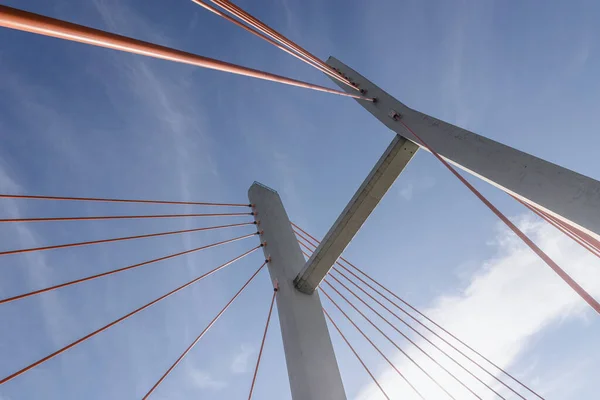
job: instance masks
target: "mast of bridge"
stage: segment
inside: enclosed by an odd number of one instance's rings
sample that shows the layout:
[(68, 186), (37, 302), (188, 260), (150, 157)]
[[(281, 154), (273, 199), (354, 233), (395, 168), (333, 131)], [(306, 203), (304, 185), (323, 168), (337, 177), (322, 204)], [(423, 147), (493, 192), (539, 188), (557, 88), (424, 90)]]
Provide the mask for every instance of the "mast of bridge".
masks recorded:
[(255, 210), (255, 218), (258, 224), (262, 242), (267, 244), (262, 248), (266, 258), (270, 260), (268, 266), (271, 277), (278, 285), (277, 306), (291, 391), (293, 400), (345, 400), (346, 397), (318, 292), (307, 295), (294, 288), (294, 279), (305, 264), (305, 260), (280, 197), (277, 192), (261, 184), (255, 182), (248, 191), (248, 197)]

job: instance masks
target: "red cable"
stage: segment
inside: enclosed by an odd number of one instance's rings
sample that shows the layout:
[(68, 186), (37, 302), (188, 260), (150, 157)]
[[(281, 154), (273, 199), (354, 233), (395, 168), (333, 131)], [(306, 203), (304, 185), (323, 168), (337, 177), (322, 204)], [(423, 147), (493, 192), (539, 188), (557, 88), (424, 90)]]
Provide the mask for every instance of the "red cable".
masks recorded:
[(361, 334), (375, 349), (388, 363), (397, 373), (412, 389), (421, 399), (426, 400), (422, 395), (410, 382), (391, 361), (375, 344), (358, 326), (342, 309), (329, 295), (323, 288), (320, 288), (321, 293), (325, 295), (344, 316)]
[(155, 200), (133, 199), (119, 199), (105, 198), (83, 197), (72, 197), (52, 196), (30, 195), (4, 194), (0, 194), (0, 198), (15, 199), (26, 199), (49, 200), (74, 201), (101, 202), (132, 203), (159, 204), (184, 205), (218, 206), (237, 207), (250, 207), (250, 204), (224, 203), (197, 202), (187, 201), (177, 201)]
[(356, 90), (358, 90), (356, 86), (353, 85), (343, 77), (329, 69), (324, 68), (313, 61), (304, 57), (301, 55), (281, 45), (267, 36), (249, 27), (201, 0), (192, 0), (193, 2), (206, 9), (234, 24), (266, 41), (272, 45), (320, 70), (322, 72)]
[(221, 213), (189, 214), (170, 214), (148, 215), (136, 215), (114, 216), (97, 216), (75, 217), (60, 217), (36, 218), (0, 219), (0, 223), (12, 223), (35, 222), (45, 222), (68, 221), (79, 221), (102, 220), (112, 220), (135, 219), (154, 219), (171, 218), (194, 217), (232, 217), (250, 215), (255, 215), (251, 212), (249, 213)]
[(561, 224), (560, 224), (544, 214), (539, 210), (529, 205), (524, 202), (522, 202), (528, 209), (546, 221), (580, 245), (597, 257), (600, 257), (600, 251), (588, 243), (574, 232), (568, 228)]
[(600, 248), (598, 248), (593, 244), (586, 241), (586, 239), (578, 235), (578, 232), (573, 229), (569, 226), (563, 223), (559, 220), (542, 211), (542, 210), (521, 200), (515, 196), (510, 195), (512, 197), (538, 216), (543, 219), (568, 236), (587, 250), (598, 257), (600, 257)]
[(327, 64), (297, 44), (247, 12), (231, 2), (219, 0), (210, 0), (214, 3), (225, 9), (236, 16), (240, 19), (291, 49), (305, 58), (320, 66), (324, 69), (332, 72), (334, 78), (352, 87), (353, 89), (358, 90), (347, 78), (343, 76), (337, 71)]
[(317, 85), (254, 69), (248, 68), (214, 59), (158, 45), (60, 20), (28, 12), (5, 6), (0, 6), (0, 26), (13, 29), (37, 34), (130, 53), (211, 69), (309, 89), (372, 102), (373, 99)]
[(594, 237), (568, 222), (564, 221), (545, 211), (539, 207), (535, 205), (528, 204), (515, 196), (509, 193), (511, 196), (529, 208), (534, 208), (540, 213), (557, 224), (561, 226), (565, 229), (569, 231), (595, 249), (600, 251), (600, 241)]
[[(505, 400), (505, 398), (496, 391), (477, 376), (461, 364), (454, 358), (434, 343), (424, 335), (413, 327), (369, 293), (363, 289), (335, 267), (331, 268), (351, 283), (388, 312), (427, 342), (448, 358), (454, 363), (487, 388), (499, 397)], [(513, 392), (523, 399), (526, 399), (517, 392), (513, 390)]]
[[(410, 308), (415, 312), (471, 351), (509, 377), (514, 381), (542, 400), (545, 400), (540, 395), (509, 373), (487, 358), (473, 348), (451, 333), (406, 301), (398, 296), (379, 282), (370, 276), (343, 257), (339, 259), (343, 261), (401, 302)], [(399, 309), (425, 328), (477, 365), (487, 372), (483, 367), (452, 345), (447, 341), (420, 321), (410, 314), (397, 304), (356, 275), (343, 265), (338, 262), (336, 263), (343, 268)], [(292, 222), (293, 226), (308, 236), (318, 244), (319, 240)], [(298, 232), (294, 232), (313, 247), (317, 247)], [(508, 386), (504, 382), (500, 381), (504, 386)], [(300, 242), (305, 247), (307, 246)], [(496, 376), (488, 372), (489, 374)]]
[(593, 237), (587, 233), (572, 225), (571, 225), (540, 209), (537, 210), (545, 215), (559, 225), (560, 225), (571, 232), (591, 247), (600, 252), (600, 241)]
[(538, 208), (539, 211), (544, 214), (557, 223), (561, 225), (575, 234), (591, 246), (597, 250), (600, 250), (600, 241), (586, 232), (585, 232), (577, 227), (559, 219), (556, 217)]
[(204, 274), (175, 289), (160, 297), (106, 325), (79, 339), (67, 345), (45, 357), (0, 380), (0, 385), (5, 383), (57, 356), (100, 333), (157, 303), (162, 300), (203, 279), (212, 274), (228, 266), (234, 262), (252, 253), (262, 246), (262, 244), (227, 262)]
[(212, 320), (198, 336), (169, 368), (146, 394), (142, 399), (145, 400), (149, 397), (164, 380), (192, 349), (198, 342), (209, 330), (225, 312), (256, 276), (268, 262), (266, 259), (264, 262), (245, 283), (216, 316)]
[[(343, 287), (374, 313), (389, 325), (393, 329), (414, 346), (422, 353), (466, 389), (479, 399), (482, 400), (480, 396), (473, 391), (465, 384), (430, 355), (411, 339), (396, 327), (383, 316), (341, 282), (333, 275), (328, 275)], [(328, 281), (324, 280), (337, 294), (345, 300), (357, 311), (374, 326), (375, 326), (368, 318), (368, 317), (358, 310), (358, 308), (346, 298)], [(454, 399), (455, 398), (443, 388), (432, 376), (427, 373), (413, 360), (409, 358), (421, 371), (425, 372), (429, 378), (449, 396)], [(405, 356), (406, 353), (402, 352)]]
[(251, 400), (253, 393), (260, 364), (265, 343), (270, 322), (275, 301), (276, 295), (277, 295), (278, 287), (276, 286), (274, 290), (269, 309), (268, 316), (265, 327), (256, 364), (251, 385), (249, 393), (248, 400)]
[[(317, 247), (320, 242), (320, 241), (316, 239), (316, 238), (305, 231), (300, 227), (294, 223), (292, 222), (290, 222), (292, 226), (299, 230), (306, 235), (312, 239), (316, 244), (311, 243), (310, 240), (307, 239), (301, 235), (300, 236), (302, 237), (309, 243), (315, 247)], [(297, 234), (298, 234), (298, 232), (294, 232)]]
[[(451, 399), (456, 400), (449, 392), (422, 367), (411, 357), (395, 342), (375, 324), (351, 302), (344, 296), (330, 283), (326, 279), (322, 280), (326, 283), (358, 313), (393, 345), (399, 351), (430, 379), (443, 391), (448, 395)], [(309, 255), (303, 252), (307, 256)]]
[(227, 10), (257, 29), (290, 48), (317, 64), (318, 64), (328, 69), (333, 69), (317, 57), (312, 54), (269, 26), (236, 5), (227, 1), (217, 0), (210, 0), (214, 3)]
[(323, 307), (323, 311), (325, 315), (335, 328), (361, 364), (386, 398), (386, 399), (390, 400), (389, 396), (386, 393), (375, 377), (371, 372), (364, 362), (360, 357), (354, 348), (331, 317)]
[(542, 250), (483, 195), (463, 177), (445, 160), (441, 156), (425, 143), (423, 139), (419, 136), (407, 125), (401, 119), (397, 119), (420, 143), (424, 147), (428, 150), (454, 175), (498, 217), (532, 250), (564, 281), (600, 315), (600, 303), (596, 300), (584, 289), (571, 278), (569, 274), (562, 269)]
[(222, 241), (188, 250), (136, 264), (87, 277), (64, 283), (42, 289), (0, 300), (0, 305), (33, 296), (52, 291), (58, 289), (89, 281), (106, 276), (113, 275), (122, 272), (168, 259), (218, 246), (229, 243), (248, 238), (259, 233), (253, 233)]
[[(439, 367), (447, 373), (476, 397), (481, 400), (483, 399), (478, 395), (464, 383), (442, 365), (407, 336), (392, 324), (388, 320), (375, 310), (356, 294), (334, 276), (329, 274), (332, 278), (383, 320), (397, 332), (417, 348)], [(448, 392), (430, 375), (394, 342), (377, 327), (373, 324), (371, 320), (367, 317), (359, 310), (328, 281), (324, 278), (324, 282), (328, 284), (332, 289), (358, 312), (393, 344), (400, 351), (435, 383), (442, 390), (453, 399), (455, 398)], [(501, 395), (476, 376), (441, 349), (415, 330), (419, 335), (425, 339), (432, 345), (492, 391), (501, 398), (504, 399)], [(373, 298), (379, 304), (389, 312), (406, 324), (410, 328), (414, 330), (412, 327), (382, 304)], [(310, 250), (307, 245), (299, 241), (299, 244)], [(341, 273), (334, 267), (333, 269), (338, 273), (348, 279), (346, 276)], [(306, 240), (304, 236), (295, 231), (296, 234)], [(310, 258), (310, 255), (303, 251), (304, 256)]]
[(207, 231), (225, 228), (243, 226), (256, 224), (256, 222), (247, 222), (245, 223), (241, 223), (208, 227), (190, 229), (157, 233), (124, 237), (91, 241), (73, 243), (40, 247), (13, 250), (0, 252), (0, 256), (25, 253), (37, 251), (68, 248), (81, 246), (98, 244), (116, 242), (137, 239), (163, 236), (176, 234), (187, 233), (202, 231)]

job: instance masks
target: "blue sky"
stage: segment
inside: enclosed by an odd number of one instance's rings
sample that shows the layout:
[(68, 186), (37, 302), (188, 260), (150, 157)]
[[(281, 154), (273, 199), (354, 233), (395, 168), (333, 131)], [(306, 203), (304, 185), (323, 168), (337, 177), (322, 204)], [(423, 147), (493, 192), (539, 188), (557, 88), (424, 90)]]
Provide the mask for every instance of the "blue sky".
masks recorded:
[[(0, 35), (0, 189), (7, 192), (245, 202), (247, 189), (255, 179), (279, 190), (292, 220), (321, 238), (391, 140), (393, 134), (349, 99), (2, 29)], [(598, 179), (600, 137), (594, 116), (600, 106), (599, 4), (592, 1), (552, 2), (432, 1), (330, 2), (287, 0), (237, 3), (321, 57), (336, 56), (411, 107)], [(595, 397), (595, 371), (600, 370), (600, 321), (500, 225), (493, 215), (432, 157), (424, 152), (414, 159), (347, 250), (348, 258), (436, 317), (552, 399), (586, 399)], [(1, 387), (0, 399), (139, 399), (262, 261), (262, 255), (256, 254)], [(0, 375), (5, 376), (257, 244), (255, 238), (238, 243), (0, 307)], [(4, 4), (332, 87), (328, 79), (304, 64), (187, 1), (127, 0), (72, 1), (4, 0)], [(230, 399), (246, 397), (272, 290), (265, 271), (155, 393), (155, 399)], [(1, 258), (0, 295), (5, 297), (250, 232), (251, 228)], [(0, 237), (5, 249), (217, 224), (224, 220), (215, 220), (1, 226)], [(489, 198), (523, 227), (593, 294), (600, 298), (600, 263), (525, 212), (522, 207), (489, 185), (472, 180)], [(2, 215), (38, 215), (175, 212), (179, 207), (56, 204), (2, 200)], [(271, 400), (290, 398), (276, 319), (270, 333), (254, 398)], [(381, 399), (339, 338), (331, 332), (349, 399)], [(345, 329), (390, 391), (402, 390), (381, 361), (346, 325)]]

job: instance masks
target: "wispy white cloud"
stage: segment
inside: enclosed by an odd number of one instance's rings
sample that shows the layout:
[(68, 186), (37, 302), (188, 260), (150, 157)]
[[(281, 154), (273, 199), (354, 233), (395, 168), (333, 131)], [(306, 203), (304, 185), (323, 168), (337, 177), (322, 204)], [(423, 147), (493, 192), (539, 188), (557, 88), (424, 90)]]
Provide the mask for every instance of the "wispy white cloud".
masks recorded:
[(398, 192), (401, 197), (408, 201), (412, 199), (414, 190), (414, 185), (410, 182), (408, 182), (401, 187)]
[[(439, 323), (503, 367), (514, 365), (534, 338), (538, 338), (548, 327), (559, 322), (576, 319), (585, 324), (591, 312), (588, 306), (533, 253), (511, 233), (501, 228), (493, 245), (497, 248), (497, 256), (485, 261), (466, 286), (459, 294), (445, 295), (436, 299), (426, 313)], [(600, 297), (600, 283), (597, 259), (549, 225), (523, 217), (519, 219), (519, 226), (594, 296)], [(558, 377), (547, 382), (538, 372), (540, 367), (533, 359), (519, 364), (525, 365), (519, 373), (527, 382), (535, 382), (537, 387), (543, 392), (557, 391), (556, 385), (560, 382), (571, 386), (576, 382)], [(437, 398), (441, 393), (406, 360), (399, 357), (394, 361), (428, 398)], [(387, 370), (380, 375), (390, 395), (410, 398), (410, 390), (398, 383), (398, 378), (393, 371)], [(453, 392), (468, 396), (466, 391), (432, 365), (425, 357), (415, 353), (417, 362), (430, 367), (434, 376)], [(485, 391), (471, 378), (452, 364), (444, 362), (445, 366), (484, 395)], [(378, 389), (373, 385), (368, 385), (357, 398), (362, 400), (379, 398)], [(456, 354), (446, 346), (441, 346), (452, 354)]]
[(398, 192), (399, 196), (408, 201), (412, 200), (414, 195), (419, 194), (428, 190), (435, 186), (435, 179), (428, 177), (424, 177), (414, 181), (403, 181), (402, 186), (399, 187)]
[(588, 31), (585, 27), (582, 31), (580, 40), (574, 42), (571, 57), (564, 57), (568, 60), (566, 70), (566, 75), (575, 75), (581, 73), (592, 54), (593, 41)]
[(190, 380), (195, 386), (201, 389), (206, 389), (210, 390), (217, 391), (224, 389), (228, 385), (225, 381), (214, 378), (211, 374), (206, 371), (197, 368), (193, 368), (188, 371)]
[(243, 374), (249, 371), (250, 363), (250, 358), (255, 352), (254, 348), (250, 346), (246, 345), (241, 345), (238, 352), (233, 359), (230, 368), (231, 372), (235, 374)]

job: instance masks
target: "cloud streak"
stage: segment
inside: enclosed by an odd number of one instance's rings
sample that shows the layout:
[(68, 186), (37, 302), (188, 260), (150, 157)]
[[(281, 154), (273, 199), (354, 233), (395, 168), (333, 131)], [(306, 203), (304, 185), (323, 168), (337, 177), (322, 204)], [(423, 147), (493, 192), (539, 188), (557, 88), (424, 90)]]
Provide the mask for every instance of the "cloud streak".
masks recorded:
[(422, 193), (427, 191), (435, 186), (435, 179), (427, 176), (414, 181), (403, 182), (402, 186), (398, 189), (398, 193), (400, 197), (407, 201), (412, 200), (414, 196)]
[(227, 386), (226, 382), (215, 378), (210, 374), (206, 371), (195, 368), (188, 371), (189, 376), (191, 381), (194, 385), (200, 389), (207, 390), (218, 391), (223, 389)]
[(250, 361), (250, 357), (256, 352), (253, 347), (245, 345), (241, 345), (239, 352), (235, 356), (231, 364), (230, 369), (233, 374), (243, 374), (249, 371)]

